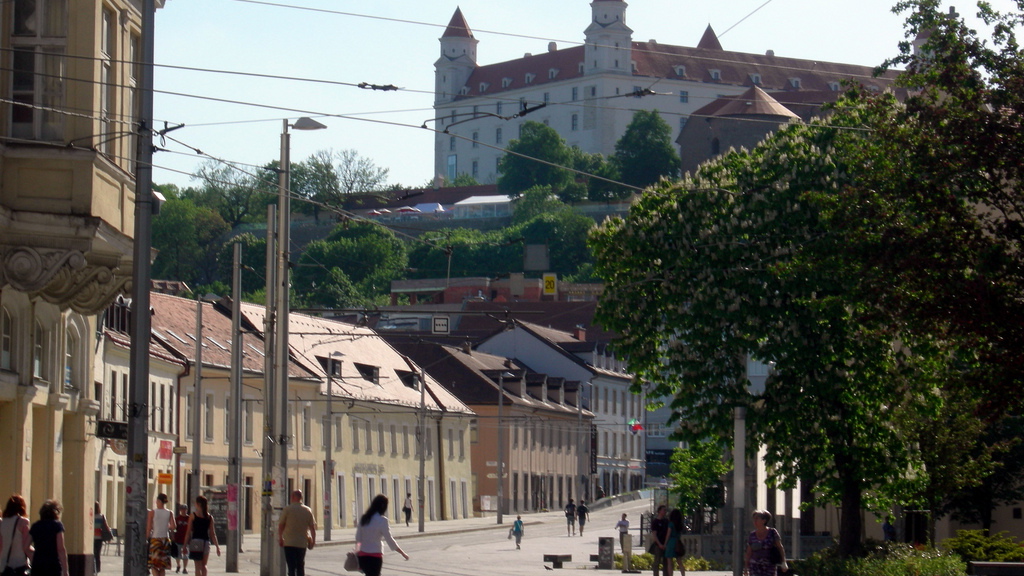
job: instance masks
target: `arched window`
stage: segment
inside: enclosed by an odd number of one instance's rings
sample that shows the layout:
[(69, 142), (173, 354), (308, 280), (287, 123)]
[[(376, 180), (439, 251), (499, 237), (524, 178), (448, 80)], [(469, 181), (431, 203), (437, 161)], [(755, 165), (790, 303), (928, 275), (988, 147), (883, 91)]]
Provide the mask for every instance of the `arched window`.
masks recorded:
[(46, 380), (47, 374), (46, 375), (47, 334), (39, 320), (34, 321), (33, 347), (32, 362), (33, 370), (33, 377), (42, 380)]
[(0, 306), (0, 369), (8, 370), (12, 370), (12, 356), (13, 352), (12, 348), (13, 336), (13, 322), (10, 314), (6, 308)]

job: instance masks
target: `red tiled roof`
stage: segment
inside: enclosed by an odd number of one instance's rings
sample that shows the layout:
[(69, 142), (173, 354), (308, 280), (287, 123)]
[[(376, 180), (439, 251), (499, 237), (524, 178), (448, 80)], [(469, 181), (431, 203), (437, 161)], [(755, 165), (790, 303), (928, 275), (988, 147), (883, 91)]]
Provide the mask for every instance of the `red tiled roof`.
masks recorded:
[(725, 105), (711, 115), (718, 116), (763, 115), (770, 116), (780, 116), (794, 118), (799, 118), (796, 114), (789, 110), (757, 86), (753, 86), (741, 95), (726, 101)]
[(443, 37), (465, 37), (472, 38), (473, 36), (472, 32), (467, 23), (459, 7), (458, 6), (442, 36)]
[(723, 47), (718, 38), (711, 25), (709, 24), (697, 46), (699, 49), (723, 51)]
[[(550, 51), (500, 63), (477, 67), (470, 76), (466, 83), (468, 89), (467, 96), (472, 97), (484, 96), (505, 91), (581, 77), (580, 66), (584, 59), (584, 46), (575, 46), (566, 49)], [(531, 83), (526, 83), (527, 73), (535, 75)], [(510, 79), (510, 85), (503, 87), (502, 81), (506, 78)], [(554, 78), (549, 78), (549, 72), (553, 69), (557, 71)], [(481, 84), (489, 85), (485, 91), (480, 91)]]

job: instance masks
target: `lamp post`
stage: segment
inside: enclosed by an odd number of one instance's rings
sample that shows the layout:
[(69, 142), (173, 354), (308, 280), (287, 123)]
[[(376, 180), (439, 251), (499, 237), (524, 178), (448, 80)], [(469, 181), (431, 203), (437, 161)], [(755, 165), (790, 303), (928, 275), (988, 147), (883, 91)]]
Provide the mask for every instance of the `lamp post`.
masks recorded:
[(243, 533), (240, 502), (242, 491), (241, 439), (242, 435), (242, 356), (241, 311), (241, 243), (236, 242), (233, 246), (232, 289), (232, 328), (230, 377), (231, 381), (230, 449), (229, 460), (228, 521), (226, 571), (230, 573), (238, 573), (238, 557), (241, 547)]
[(504, 391), (503, 384), (505, 378), (514, 378), (514, 375), (506, 371), (499, 372), (498, 389), (498, 411), (497, 420), (498, 424), (497, 428), (498, 444), (497, 467), (497, 513), (496, 524), (503, 524), (504, 492), (504, 447), (503, 428), (502, 424)]
[[(330, 541), (332, 537), (333, 513), (333, 500), (332, 487), (334, 474), (333, 447), (334, 423), (332, 402), (333, 392), (333, 376), (341, 376), (342, 361), (338, 359), (336, 365), (334, 358), (339, 358), (343, 356), (341, 352), (333, 351), (328, 358), (327, 381), (327, 411), (324, 429), (325, 443), (325, 486), (324, 517), (324, 541)], [(335, 366), (338, 367), (335, 373)]]
[[(288, 369), (289, 347), (288, 342), (290, 281), (289, 266), (290, 244), (290, 127), (299, 130), (314, 130), (327, 128), (326, 126), (308, 117), (301, 117), (292, 124), (286, 118), (282, 122), (282, 132), (280, 142), (280, 160), (279, 169), (275, 275), (273, 289), (273, 311), (267, 312), (274, 314), (274, 348), (273, 375), (276, 380), (275, 392), (278, 398), (276, 405), (277, 414), (272, 415), (276, 420), (272, 430), (278, 432), (273, 446), (277, 457), (273, 468), (273, 490), (276, 496), (271, 522), (264, 522), (264, 542), (273, 542), (273, 522), (284, 507), (288, 505), (287, 472), (288, 414)], [(271, 550), (268, 567), (261, 566), (261, 576), (268, 576), (272, 566), (277, 574), (283, 569), (284, 558), (279, 546), (268, 546)]]

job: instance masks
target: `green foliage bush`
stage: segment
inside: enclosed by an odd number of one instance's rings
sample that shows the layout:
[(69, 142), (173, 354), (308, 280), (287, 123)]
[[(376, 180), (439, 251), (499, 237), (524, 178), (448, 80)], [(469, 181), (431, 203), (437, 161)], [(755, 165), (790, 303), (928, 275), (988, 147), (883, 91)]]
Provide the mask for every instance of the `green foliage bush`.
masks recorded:
[(792, 562), (791, 566), (796, 574), (820, 576), (964, 576), (966, 572), (966, 564), (959, 556), (934, 549), (919, 550), (907, 544), (881, 544), (871, 549), (867, 556), (859, 558), (838, 558), (835, 548), (822, 551), (804, 560)]
[[(687, 571), (705, 571), (725, 568), (722, 565), (703, 558), (690, 556), (684, 559), (684, 564)], [(642, 571), (651, 570), (653, 562), (653, 555), (646, 553), (632, 555), (631, 564), (632, 569)], [(615, 568), (622, 569), (622, 554), (615, 554)]]
[(986, 536), (982, 530), (957, 530), (957, 536), (940, 542), (940, 547), (944, 550), (958, 554), (965, 561), (1020, 562), (1024, 561), (1024, 545), (1017, 542), (1015, 538), (1002, 532)]

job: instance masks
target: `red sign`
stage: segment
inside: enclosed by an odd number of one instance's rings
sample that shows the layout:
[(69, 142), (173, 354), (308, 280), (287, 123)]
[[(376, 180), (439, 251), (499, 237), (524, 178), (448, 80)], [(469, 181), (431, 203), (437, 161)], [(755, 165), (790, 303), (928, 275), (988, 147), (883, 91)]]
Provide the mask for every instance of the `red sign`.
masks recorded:
[(161, 440), (157, 454), (157, 458), (167, 460), (171, 459), (173, 452), (173, 442), (169, 440)]

